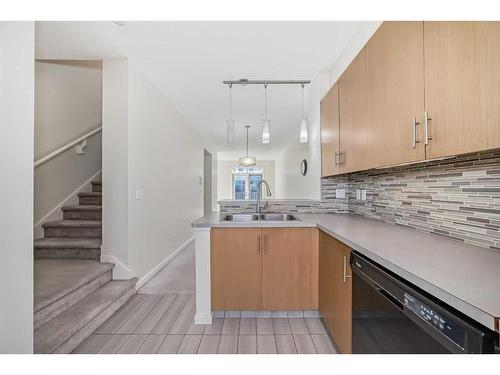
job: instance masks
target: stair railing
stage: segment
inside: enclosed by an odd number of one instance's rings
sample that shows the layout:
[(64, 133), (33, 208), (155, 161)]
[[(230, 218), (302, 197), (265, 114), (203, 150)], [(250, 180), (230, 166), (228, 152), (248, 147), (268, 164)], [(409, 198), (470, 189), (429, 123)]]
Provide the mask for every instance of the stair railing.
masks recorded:
[(102, 131), (102, 125), (88, 132), (74, 140), (66, 144), (44, 156), (34, 162), (34, 169), (44, 164), (73, 147), (76, 146), (77, 150), (75, 151), (80, 154), (84, 154), (84, 149), (87, 144), (87, 140), (92, 136)]

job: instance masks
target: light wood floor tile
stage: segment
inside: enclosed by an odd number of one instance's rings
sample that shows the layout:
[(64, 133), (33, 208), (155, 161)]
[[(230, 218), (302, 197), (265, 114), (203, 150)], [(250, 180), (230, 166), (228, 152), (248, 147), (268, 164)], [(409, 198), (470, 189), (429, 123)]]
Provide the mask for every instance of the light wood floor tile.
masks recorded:
[(121, 327), (117, 330), (116, 334), (132, 334), (139, 325), (146, 317), (160, 300), (162, 296), (156, 295), (150, 295), (152, 296), (147, 296), (147, 300), (139, 307)]
[(178, 295), (158, 322), (153, 329), (151, 333), (156, 334), (167, 334), (170, 330), (172, 326), (175, 322), (180, 312), (183, 308), (189, 298), (189, 295)]
[(291, 330), (289, 322), (287, 318), (275, 318), (271, 319), (273, 320), (274, 333), (277, 335), (285, 334), (289, 335), (291, 334)]
[(207, 325), (205, 328), (204, 334), (215, 334), (219, 335), (221, 334), (224, 321), (224, 318), (214, 318), (212, 319), (212, 323), (211, 325)]
[(242, 334), (255, 334), (257, 333), (256, 324), (256, 318), (241, 318), (240, 321), (240, 326), (239, 333)]
[(134, 330), (133, 334), (150, 334), (155, 326), (162, 317), (174, 300), (175, 300), (176, 296), (175, 294), (169, 294), (161, 297), (160, 301), (157, 303), (146, 317)]
[(103, 354), (113, 354), (117, 352), (125, 342), (128, 339), (129, 335), (113, 335), (107, 343), (100, 349), (98, 353)]
[(256, 335), (239, 335), (238, 342), (238, 354), (256, 354), (257, 352), (257, 346)]
[(224, 318), (224, 321), (222, 329), (222, 334), (239, 334), (240, 318)]
[(260, 354), (276, 354), (277, 352), (276, 344), (274, 335), (257, 335), (257, 353)]
[(147, 335), (131, 335), (127, 340), (120, 348), (117, 353), (122, 354), (136, 354), (139, 350), (143, 344), (147, 337)]
[(221, 335), (220, 338), (217, 354), (235, 354), (237, 353), (238, 343), (238, 335)]
[(311, 337), (319, 354), (332, 354), (336, 353), (335, 349), (330, 339), (327, 334), (323, 334), (321, 335), (311, 335)]
[(112, 335), (92, 335), (79, 346), (75, 351), (75, 353), (82, 354), (95, 354), (111, 339)]
[(169, 334), (185, 334), (191, 323), (193, 323), (195, 311), (195, 304), (194, 295), (191, 295), (182, 310), (180, 312), (176, 320), (170, 329)]
[(281, 335), (276, 335), (275, 338), (277, 349), (278, 354), (297, 354), (297, 348), (296, 348), (294, 339), (292, 335), (283, 335), (279, 334)]
[(310, 335), (293, 335), (297, 350), (298, 354), (317, 354), (317, 352), (314, 344)]
[(184, 336), (182, 335), (167, 335), (160, 346), (157, 353), (162, 354), (176, 354), (182, 341)]
[(95, 333), (102, 334), (114, 334), (130, 317), (147, 299), (147, 296), (143, 295), (136, 295), (116, 313), (109, 318)]
[(273, 323), (272, 319), (270, 318), (257, 318), (257, 334), (274, 334)]
[(327, 334), (323, 325), (320, 319), (318, 318), (304, 318), (305, 321), (308, 329), (311, 335), (316, 334), (320, 335)]
[(160, 346), (164, 340), (166, 336), (167, 335), (148, 335), (146, 339), (141, 347), (138, 352), (138, 354), (153, 354), (157, 353)]
[(199, 354), (216, 354), (218, 349), (220, 337), (219, 335), (203, 335), (197, 352)]
[(193, 320), (187, 330), (186, 334), (204, 334), (206, 327), (210, 326), (206, 324), (194, 324), (194, 317)]
[(177, 353), (180, 354), (196, 354), (199, 347), (201, 341), (202, 335), (185, 335), (182, 341)]
[(304, 318), (290, 318), (289, 321), (291, 328), (292, 333), (295, 335), (300, 334), (298, 335), (305, 334), (309, 334), (309, 332), (306, 324)]

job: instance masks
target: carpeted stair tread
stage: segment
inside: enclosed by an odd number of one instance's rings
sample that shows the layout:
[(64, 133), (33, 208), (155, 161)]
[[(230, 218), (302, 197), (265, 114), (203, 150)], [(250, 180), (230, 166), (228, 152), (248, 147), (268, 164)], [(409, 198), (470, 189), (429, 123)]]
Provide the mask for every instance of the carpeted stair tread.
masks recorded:
[(42, 238), (34, 240), (34, 244), (35, 248), (70, 248), (93, 249), (99, 249), (102, 244), (101, 238)]
[(35, 259), (34, 264), (34, 310), (36, 312), (65, 296), (115, 267), (110, 263), (103, 263), (93, 260), (65, 259)]
[(43, 228), (101, 228), (102, 224), (102, 220), (59, 220), (57, 221), (47, 222), (42, 225)]
[[(134, 286), (137, 281), (136, 277), (129, 280), (115, 280), (108, 283), (99, 289), (65, 311), (35, 331), (34, 343), (35, 353), (53, 353), (81, 330), (85, 328), (91, 330), (98, 328), (88, 327), (89, 323), (110, 306)], [(72, 342), (72, 346), (78, 346)]]
[(78, 193), (78, 197), (102, 197), (102, 192), (80, 192), (82, 193)]
[(62, 207), (62, 210), (65, 211), (95, 211), (97, 210), (102, 211), (102, 206), (100, 205), (69, 205), (71, 206), (66, 206)]

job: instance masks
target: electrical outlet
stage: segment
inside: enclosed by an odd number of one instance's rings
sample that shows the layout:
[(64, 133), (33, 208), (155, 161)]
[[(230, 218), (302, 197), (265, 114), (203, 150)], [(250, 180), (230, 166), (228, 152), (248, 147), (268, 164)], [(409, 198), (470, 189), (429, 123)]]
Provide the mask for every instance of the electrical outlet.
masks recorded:
[(341, 199), (345, 198), (346, 194), (345, 189), (336, 189), (336, 197), (337, 199)]
[(135, 195), (135, 199), (138, 200), (142, 200), (143, 198), (143, 189), (141, 188), (137, 189), (136, 188)]
[(362, 201), (366, 201), (367, 197), (366, 194), (366, 190), (364, 189), (362, 190), (361, 191), (361, 199)]
[(362, 190), (358, 189), (356, 191), (356, 200), (361, 200), (361, 191)]

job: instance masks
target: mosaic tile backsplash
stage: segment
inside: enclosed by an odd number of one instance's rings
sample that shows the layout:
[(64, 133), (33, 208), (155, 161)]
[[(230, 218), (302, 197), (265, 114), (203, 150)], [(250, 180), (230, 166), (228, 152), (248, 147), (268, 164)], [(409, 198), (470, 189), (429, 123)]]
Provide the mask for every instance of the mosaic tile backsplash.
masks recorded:
[[(423, 231), (456, 239), (463, 242), (500, 251), (500, 151), (461, 156), (443, 160), (385, 169), (372, 170), (350, 174), (348, 178), (348, 208), (350, 212)], [(366, 201), (356, 200), (356, 192), (365, 188), (367, 197)], [(323, 180), (334, 181), (340, 177), (331, 177)]]
[[(442, 160), (383, 169), (378, 169), (321, 179), (321, 201), (304, 200), (270, 201), (269, 211), (312, 213), (353, 213), (421, 231), (449, 237), (467, 243), (500, 251), (500, 149), (492, 152), (465, 155)], [(220, 203), (220, 212), (246, 212), (255, 210), (255, 203), (228, 201)], [(346, 199), (335, 199), (337, 188), (347, 189)], [(366, 201), (356, 199), (356, 190), (366, 190)]]

